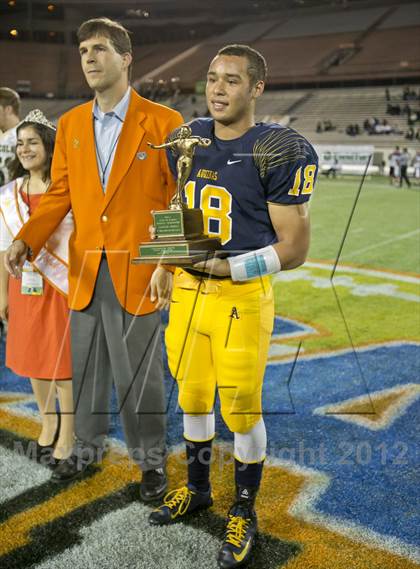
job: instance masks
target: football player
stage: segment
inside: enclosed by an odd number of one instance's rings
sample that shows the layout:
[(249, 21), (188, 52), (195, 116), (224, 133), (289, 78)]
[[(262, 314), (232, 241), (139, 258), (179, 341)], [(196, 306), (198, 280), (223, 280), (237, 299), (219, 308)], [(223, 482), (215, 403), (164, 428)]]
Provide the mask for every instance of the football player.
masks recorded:
[(401, 153), (398, 145), (395, 149), (388, 157), (389, 161), (389, 177), (391, 185), (397, 185), (400, 175), (400, 159)]
[[(211, 118), (200, 118), (188, 123), (194, 135), (212, 140), (210, 147), (196, 147), (192, 170), (185, 186), (185, 199), (189, 207), (200, 207), (203, 213), (206, 233), (211, 237), (219, 237), (228, 258), (215, 258), (175, 272), (166, 342), (170, 369), (179, 386), (179, 402), (184, 414), (184, 436), (187, 444), (188, 484), (167, 494), (161, 506), (151, 513), (149, 520), (154, 525), (168, 524), (212, 504), (209, 474), (212, 443), (215, 433), (214, 401), (217, 390), (220, 400), (222, 418), (234, 436), (234, 449), (236, 496), (228, 515), (224, 541), (218, 556), (219, 568), (233, 568), (248, 562), (257, 530), (257, 518), (254, 505), (261, 479), (266, 449), (266, 432), (262, 412), (262, 387), (274, 318), (274, 304), (269, 274), (298, 267), (305, 261), (309, 245), (310, 229), (307, 203), (315, 185), (318, 164), (317, 155), (309, 142), (294, 130), (275, 124), (255, 123), (255, 103), (263, 93), (267, 70), (265, 59), (260, 53), (245, 45), (230, 45), (221, 49), (211, 63), (207, 75), (206, 96)], [(169, 161), (175, 177), (177, 157), (168, 150)]]

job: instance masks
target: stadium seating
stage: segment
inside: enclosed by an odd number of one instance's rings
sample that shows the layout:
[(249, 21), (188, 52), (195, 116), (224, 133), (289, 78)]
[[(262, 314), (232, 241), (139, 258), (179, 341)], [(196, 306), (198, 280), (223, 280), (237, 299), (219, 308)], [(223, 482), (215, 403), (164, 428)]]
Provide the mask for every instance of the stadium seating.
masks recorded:
[(289, 20), (277, 26), (264, 37), (268, 40), (274, 40), (286, 38), (324, 35), (325, 34), (362, 31), (367, 29), (375, 23), (379, 18), (385, 14), (387, 8), (369, 8), (364, 10), (357, 10), (335, 11), (331, 10), (325, 13), (306, 15), (297, 15)]
[[(181, 86), (192, 89), (196, 82), (204, 79), (209, 61), (219, 47), (229, 42), (246, 42), (262, 52), (270, 63), (269, 82), (274, 85), (300, 86), (305, 83), (318, 84), (335, 81), (361, 80), (381, 78), (418, 76), (420, 69), (420, 26), (415, 26), (416, 19), (402, 32), (397, 22), (403, 22), (411, 12), (394, 7), (347, 11), (345, 15), (341, 12), (288, 19), (280, 23), (263, 21), (235, 26), (229, 32), (200, 44), (188, 59), (167, 68), (161, 76), (166, 79), (174, 75), (181, 77)], [(347, 50), (348, 57), (342, 60), (336, 56), (343, 50)], [(396, 28), (389, 28), (395, 17)]]
[(225, 42), (219, 42), (214, 44), (204, 43), (198, 45), (194, 53), (186, 60), (176, 63), (161, 73), (161, 77), (164, 79), (169, 79), (170, 77), (177, 76), (181, 78), (181, 85), (185, 88), (193, 88), (197, 81), (205, 80), (209, 61), (215, 54), (219, 48), (223, 46)]
[[(156, 44), (140, 46), (134, 46), (133, 77), (141, 77), (159, 67), (186, 50), (192, 47), (197, 42), (189, 40), (184, 41), (174, 42), (166, 44)], [(170, 77), (175, 76), (172, 73)]]
[[(3, 41), (0, 46), (2, 56), (0, 64), (1, 76), (1, 84), (16, 88), (17, 81), (22, 80), (30, 81), (32, 94), (42, 96), (51, 93), (55, 96), (65, 97), (80, 96), (90, 96), (90, 90), (86, 83), (80, 67), (80, 59), (77, 48), (73, 46), (44, 44), (33, 42), (12, 43)], [(133, 77), (138, 78), (153, 70), (193, 45), (192, 41), (185, 41), (159, 45), (157, 44), (134, 47)], [(9, 64), (13, 61), (19, 61), (18, 66)], [(180, 66), (179, 72), (183, 72), (185, 64)], [(173, 76), (172, 72), (167, 72), (168, 79)], [(42, 60), (42, 71), (39, 65)]]
[[(186, 37), (184, 41), (158, 42), (134, 47), (133, 79), (138, 80), (155, 71), (155, 78), (169, 79), (176, 76), (181, 78), (181, 88), (193, 90), (197, 82), (205, 79), (208, 63), (218, 49), (227, 43), (240, 42), (250, 44), (265, 55), (270, 65), (269, 84), (290, 88), (349, 82), (418, 77), (420, 73), (420, 9), (418, 3), (400, 5), (396, 3), (380, 7), (354, 8), (347, 6), (309, 8), (304, 10), (298, 8), (274, 12), (272, 19), (258, 18), (254, 21), (232, 22), (232, 27), (222, 34), (218, 33), (205, 39)], [(30, 81), (33, 94), (53, 93), (59, 96), (88, 96), (89, 92), (80, 69), (79, 55), (74, 45), (0, 41), (1, 52), (0, 69), (2, 83), (14, 87), (19, 79)], [(180, 60), (176, 57), (186, 52), (194, 47), (185, 59)], [(40, 60), (49, 73), (39, 73)], [(19, 61), (18, 66), (10, 65), (9, 61)]]
[(214, 42), (223, 44), (228, 43), (245, 43), (250, 44), (265, 36), (275, 25), (276, 28), (279, 24), (278, 20), (274, 22), (265, 20), (263, 21), (243, 24), (239, 24), (216, 38)]
[(31, 110), (36, 109), (40, 109), (48, 118), (54, 122), (56, 122), (60, 116), (73, 107), (86, 101), (83, 99), (63, 99), (65, 100), (55, 99), (50, 100), (43, 98), (22, 98), (21, 115), (23, 117)]
[[(137, 87), (150, 73), (155, 80), (179, 77), (184, 94), (177, 99), (176, 107), (186, 119), (207, 114), (204, 95), (190, 96), (205, 78), (209, 62), (221, 46), (236, 42), (250, 44), (264, 54), (269, 64), (268, 88), (258, 105), (258, 119), (275, 121), (291, 125), (317, 143), (373, 143), (378, 147), (387, 147), (397, 144), (414, 147), (414, 143), (404, 139), (408, 127), (406, 115), (391, 116), (386, 115), (385, 87), (345, 87), (346, 83), (367, 85), (373, 81), (410, 79), (420, 77), (420, 5), (414, 2), (409, 4), (392, 3), (379, 7), (354, 8), (347, 6), (309, 8), (304, 11), (298, 8), (275, 12), (272, 18), (262, 17), (253, 21), (233, 22), (229, 31), (198, 41), (187, 36), (185, 40), (134, 46), (133, 81)], [(17, 80), (30, 81), (32, 95), (49, 95), (47, 99), (23, 99), (23, 112), (38, 106), (53, 120), (90, 93), (80, 68), (80, 58), (76, 47), (67, 45), (0, 41), (2, 56), (0, 63), (1, 83), (15, 88)], [(387, 135), (369, 135), (363, 131), (363, 120), (374, 117), (388, 121), (396, 133)], [(316, 132), (317, 122), (330, 120), (336, 128), (328, 132)], [(345, 134), (348, 124), (358, 124), (362, 133), (354, 138)], [(391, 87), (390, 91), (395, 102), (406, 103), (401, 100), (402, 87)], [(412, 103), (413, 110), (420, 110), (420, 102)], [(19, 65), (11, 65), (10, 61), (18, 61)]]
[[(405, 115), (393, 116), (386, 114), (387, 104), (384, 87), (347, 88), (304, 90), (267, 91), (257, 103), (257, 120), (272, 121), (291, 126), (306, 136), (316, 144), (373, 144), (378, 148), (389, 148), (398, 144), (415, 150), (418, 141), (409, 141), (404, 138), (407, 127), (407, 119)], [(386, 119), (394, 129), (403, 134), (371, 135), (363, 132), (363, 120), (374, 117), (382, 121)], [(194, 96), (195, 103), (187, 96), (178, 107), (187, 121), (191, 119), (194, 111), (200, 116), (205, 115), (207, 109), (204, 96)], [(392, 102), (402, 107), (406, 103), (402, 99), (402, 87), (392, 87), (390, 91)], [(318, 121), (330, 120), (335, 127), (334, 131), (317, 133), (316, 128)], [(350, 124), (358, 124), (361, 131), (360, 135), (353, 137), (346, 134), (346, 127)], [(411, 106), (415, 109), (420, 108), (420, 102), (412, 102)], [(420, 92), (420, 86), (412, 86), (416, 93)]]
[[(350, 144), (373, 144), (378, 147), (386, 147), (396, 144), (404, 145), (415, 148), (415, 143), (404, 140), (404, 136), (407, 129), (407, 117), (402, 115), (394, 116), (386, 115), (386, 101), (383, 87), (370, 87), (364, 88), (358, 87), (356, 88), (322, 89), (308, 92), (309, 96), (296, 107), (291, 117), (291, 126), (317, 143)], [(363, 131), (363, 123), (366, 119), (375, 117), (381, 121), (385, 119), (398, 132), (403, 134), (391, 134), (369, 135)], [(329, 119), (335, 127), (335, 131), (316, 133), (317, 122)], [(350, 124), (358, 124), (361, 130), (361, 135), (353, 137), (346, 135), (346, 127)], [(403, 105), (401, 98), (402, 88), (392, 88), (390, 92), (394, 103), (398, 102)], [(420, 107), (420, 103), (413, 103), (414, 108)], [(420, 87), (414, 87), (417, 93)]]
[(401, 28), (389, 29), (383, 29), (371, 32), (364, 40), (358, 53), (347, 62), (337, 67), (331, 67), (328, 71), (329, 75), (338, 76), (349, 79), (353, 77), (376, 78), (382, 77), (414, 76), (418, 76), (420, 71), (420, 26), (414, 26), (404, 29), (403, 34)]
[[(407, 146), (415, 151), (418, 141), (409, 141), (404, 138), (407, 128), (407, 119), (405, 115), (391, 116), (385, 113), (387, 104), (384, 87), (358, 87), (329, 89), (266, 91), (257, 106), (257, 120), (277, 122), (290, 125), (317, 144), (373, 144), (378, 148), (388, 148), (397, 144)], [(30, 109), (39, 108), (52, 120), (57, 120), (59, 116), (75, 105), (81, 103), (83, 99), (54, 100), (31, 98), (23, 98), (22, 103), (22, 115), (26, 114)], [(204, 95), (182, 96), (177, 107), (187, 121), (195, 116), (205, 116), (207, 109)], [(374, 117), (381, 121), (385, 119), (397, 132), (392, 134), (370, 135), (363, 131), (363, 120)], [(402, 99), (402, 87), (394, 87), (389, 89), (393, 104), (400, 104), (401, 108), (406, 104)], [(317, 123), (328, 119), (335, 127), (333, 131), (318, 133), (316, 129)], [(354, 137), (346, 135), (346, 127), (350, 124), (359, 124), (360, 134)], [(410, 103), (413, 109), (420, 109), (420, 102), (415, 101)], [(420, 86), (412, 86), (413, 91), (420, 92)]]
[(395, 11), (390, 14), (383, 22), (379, 24), (378, 29), (398, 28), (411, 26), (420, 25), (420, 6), (417, 2), (412, 4), (406, 4), (398, 6)]
[[(32, 93), (45, 94), (49, 92), (57, 94), (59, 70), (60, 66), (60, 57), (65, 49), (61, 46), (55, 46), (32, 42), (15, 44), (10, 42), (0, 42), (1, 60), (1, 84), (15, 88), (17, 80), (27, 80), (31, 81)], [(43, 70), (40, 69), (40, 61), (42, 61)], [(44, 72), (48, 68), (48, 73)]]
[(271, 40), (264, 39), (254, 43), (253, 47), (263, 53), (269, 63), (269, 81), (274, 84), (292, 84), (298, 81), (300, 82), (306, 79), (313, 80), (319, 76), (323, 62), (328, 55), (341, 46), (352, 44), (356, 34), (350, 33), (343, 34), (332, 34), (317, 36)]

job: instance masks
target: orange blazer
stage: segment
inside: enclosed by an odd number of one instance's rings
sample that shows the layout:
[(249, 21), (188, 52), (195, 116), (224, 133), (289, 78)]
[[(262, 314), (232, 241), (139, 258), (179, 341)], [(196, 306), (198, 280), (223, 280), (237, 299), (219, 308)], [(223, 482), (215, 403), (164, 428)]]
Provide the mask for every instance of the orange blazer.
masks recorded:
[(131, 98), (119, 140), (105, 195), (101, 186), (96, 159), (92, 113), (93, 101), (76, 107), (62, 116), (59, 122), (51, 171), (52, 183), (48, 192), (43, 196), (37, 209), (16, 237), (25, 241), (31, 247), (34, 258), (69, 210), (73, 210), (75, 228), (69, 243), (69, 308), (82, 311), (90, 302), (93, 294), (102, 252), (106, 251), (110, 273), (116, 294), (122, 307), (132, 314), (148, 314), (156, 309), (149, 296), (149, 281), (155, 265), (133, 265), (130, 260), (138, 255), (139, 242), (150, 240), (148, 228), (152, 221), (151, 210), (165, 209), (175, 190), (175, 182), (168, 166), (164, 150), (155, 150), (148, 147), (147, 142), (158, 144), (164, 142), (168, 134), (184, 121), (178, 112), (140, 97), (131, 89)]

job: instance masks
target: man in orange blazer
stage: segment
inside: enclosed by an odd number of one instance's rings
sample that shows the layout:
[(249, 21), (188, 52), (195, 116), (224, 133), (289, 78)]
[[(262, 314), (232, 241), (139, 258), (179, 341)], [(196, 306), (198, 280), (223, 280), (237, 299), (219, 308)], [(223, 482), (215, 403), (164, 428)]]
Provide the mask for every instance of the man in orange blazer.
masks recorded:
[(31, 218), (18, 235), (6, 254), (5, 263), (12, 275), (19, 278), (24, 261), (35, 257), (69, 210), (73, 211), (75, 227), (69, 246), (69, 303), (71, 314), (76, 443), (72, 455), (55, 468), (52, 480), (65, 481), (80, 475), (94, 456), (97, 461), (108, 431), (110, 394), (114, 380), (126, 441), (131, 455), (143, 472), (140, 495), (146, 501), (162, 496), (167, 486), (165, 467), (165, 403), (161, 349), (159, 309), (167, 304), (173, 275), (162, 267), (131, 264), (131, 259), (138, 255), (138, 244), (149, 239), (148, 227), (152, 220), (150, 210), (165, 209), (176, 188), (163, 152), (150, 150), (146, 142), (160, 144), (172, 130), (183, 122), (179, 113), (138, 96), (128, 85), (133, 52), (129, 35), (121, 25), (105, 18), (85, 21), (78, 30), (79, 47), (83, 72), (89, 85), (95, 92), (95, 100), (70, 110), (59, 121), (52, 167), (52, 186)]

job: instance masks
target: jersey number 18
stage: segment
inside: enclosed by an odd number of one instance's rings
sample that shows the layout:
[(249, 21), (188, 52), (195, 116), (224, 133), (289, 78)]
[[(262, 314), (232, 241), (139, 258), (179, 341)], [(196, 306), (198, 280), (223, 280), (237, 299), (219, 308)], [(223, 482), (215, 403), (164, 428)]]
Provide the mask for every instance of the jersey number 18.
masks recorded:
[[(224, 187), (207, 184), (201, 190), (199, 198), (199, 206), (203, 213), (204, 223), (204, 232), (210, 237), (219, 237), (223, 246), (232, 239), (232, 220), (231, 216), (232, 208), (232, 196)], [(190, 180), (185, 187), (185, 193), (187, 204), (189, 208), (194, 208), (196, 187), (196, 182)]]
[(308, 194), (312, 193), (314, 185), (316, 169), (316, 165), (311, 164), (304, 167), (303, 180), (303, 185), (302, 182), (302, 167), (299, 167), (296, 172), (293, 186), (288, 192), (289, 195), (296, 196)]

